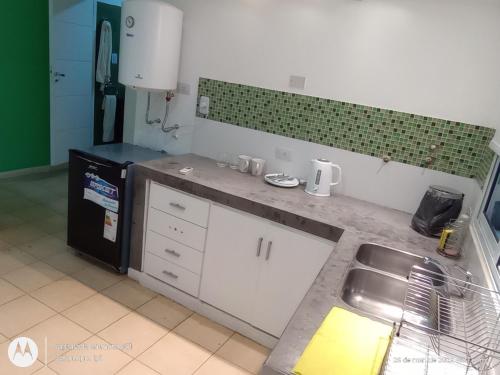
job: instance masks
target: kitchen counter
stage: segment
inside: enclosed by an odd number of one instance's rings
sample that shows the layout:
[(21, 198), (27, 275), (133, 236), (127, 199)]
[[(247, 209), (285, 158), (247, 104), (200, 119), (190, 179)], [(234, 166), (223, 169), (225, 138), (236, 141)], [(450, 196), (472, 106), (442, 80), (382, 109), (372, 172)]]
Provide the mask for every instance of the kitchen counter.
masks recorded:
[[(289, 374), (294, 365), (326, 315), (338, 302), (338, 293), (345, 274), (360, 244), (371, 242), (412, 252), (420, 255), (436, 257), (437, 240), (422, 236), (410, 228), (411, 215), (371, 203), (340, 195), (328, 198), (310, 196), (303, 191), (303, 187), (288, 189), (274, 187), (264, 182), (262, 177), (256, 177), (226, 168), (218, 168), (214, 160), (190, 154), (135, 164), (134, 168), (135, 178), (134, 205), (131, 246), (131, 267), (140, 271), (142, 256), (142, 226), (144, 219), (145, 181), (149, 179), (185, 192), (242, 210), (291, 227), (337, 242), (335, 248), (291, 320), (280, 340), (265, 363), (263, 374)], [(190, 166), (195, 169), (190, 175), (180, 175), (179, 169)], [(445, 264), (453, 262), (440, 257), (440, 261)]]

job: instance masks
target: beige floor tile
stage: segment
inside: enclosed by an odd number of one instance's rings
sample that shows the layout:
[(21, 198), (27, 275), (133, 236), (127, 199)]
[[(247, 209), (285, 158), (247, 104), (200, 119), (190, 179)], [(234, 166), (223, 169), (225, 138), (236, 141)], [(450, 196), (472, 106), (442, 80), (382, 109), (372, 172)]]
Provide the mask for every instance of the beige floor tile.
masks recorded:
[(209, 360), (202, 365), (193, 375), (250, 375), (253, 374), (243, 369), (236, 365), (222, 359), (216, 356), (212, 356)]
[(49, 368), (50, 367), (42, 367), (42, 368), (34, 373), (32, 374), (35, 375), (57, 375), (57, 373)]
[(65, 277), (32, 292), (31, 295), (38, 300), (59, 312), (65, 310), (91, 296), (97, 292), (78, 281), (69, 277)]
[(9, 212), (18, 211), (22, 209), (28, 208), (37, 204), (33, 201), (22, 197), (20, 195), (16, 195), (15, 198), (9, 199), (4, 199), (0, 201), (0, 212)]
[(15, 270), (2, 276), (5, 279), (19, 288), (27, 292), (31, 292), (35, 290), (51, 283), (65, 276), (63, 273), (42, 262), (37, 262)]
[(9, 244), (9, 248), (0, 249), (0, 275), (2, 275), (32, 263), (36, 262), (36, 258), (33, 257), (17, 248), (12, 247), (11, 248)]
[(0, 343), (2, 343), (6, 341), (7, 341), (7, 337), (4, 336), (0, 334)]
[(37, 360), (32, 366), (25, 368), (18, 367), (12, 364), (9, 359), (8, 355), (6, 354), (8, 350), (9, 342), (4, 342), (6, 343), (0, 344), (0, 374), (5, 375), (26, 375), (31, 374), (39, 369), (41, 369), (43, 366), (41, 362)]
[(24, 222), (40, 221), (45, 219), (50, 216), (54, 215), (54, 211), (51, 210), (44, 206), (40, 204), (35, 204), (35, 205), (28, 207), (23, 208), (15, 211), (12, 211), (11, 214), (19, 218)]
[(6, 250), (7, 249), (13, 246), (4, 241), (0, 239), (0, 251)]
[(129, 309), (110, 299), (99, 294), (97, 294), (63, 312), (62, 314), (94, 333), (100, 331), (124, 316), (130, 312)]
[(138, 357), (138, 360), (160, 373), (164, 375), (191, 375), (196, 370), (210, 357), (211, 353), (205, 349), (176, 334), (171, 332), (154, 345), (144, 353)]
[(67, 240), (67, 230), (61, 230), (61, 231), (54, 233), (50, 234), (64, 241), (65, 243)]
[(108, 343), (100, 338), (94, 336), (84, 342), (84, 346), (69, 352), (49, 364), (49, 367), (61, 375), (109, 375), (114, 374), (133, 359), (116, 348), (110, 348)]
[(168, 332), (165, 328), (134, 312), (132, 312), (97, 334), (111, 344), (123, 344), (130, 343), (132, 347), (125, 350), (125, 353), (135, 357), (142, 353)]
[(77, 255), (73, 250), (68, 251), (53, 255), (48, 257), (43, 260), (53, 267), (67, 274), (72, 274), (92, 265), (90, 262)]
[(102, 295), (103, 294), (133, 309), (135, 309), (147, 302), (157, 295), (156, 293), (142, 286), (134, 280), (126, 279), (102, 291)]
[(47, 206), (51, 209), (60, 214), (65, 215), (67, 212), (68, 207), (68, 203), (67, 198), (63, 197), (52, 201), (47, 202)]
[(254, 374), (258, 374), (265, 360), (269, 354), (269, 349), (266, 348), (238, 334), (234, 334), (217, 352), (216, 355)]
[(1, 305), (12, 300), (21, 296), (25, 293), (24, 292), (8, 282), (2, 279), (0, 279), (0, 305)]
[(19, 217), (14, 215), (10, 213), (2, 212), (0, 210), (0, 231), (8, 228), (18, 226), (24, 223), (25, 221)]
[(51, 362), (71, 349), (71, 345), (79, 344), (92, 336), (92, 333), (84, 329), (75, 323), (59, 314), (58, 314), (21, 333), (24, 337), (29, 337), (35, 341), (43, 355), (40, 355), (39, 360), (45, 364), (45, 338), (47, 338), (47, 363)]
[(43, 231), (49, 234), (56, 233), (67, 229), (67, 219), (65, 216), (58, 214), (54, 214), (49, 216), (44, 220), (37, 222), (37, 226)]
[(55, 314), (55, 312), (46, 306), (27, 295), (0, 306), (0, 333), (9, 338), (10, 338), (49, 318)]
[(76, 279), (95, 290), (100, 291), (113, 285), (125, 279), (125, 276), (121, 275), (117, 273), (112, 270), (105, 269), (98, 266), (93, 265), (71, 275)]
[(68, 251), (68, 247), (67, 247), (65, 242), (58, 238), (53, 236), (48, 235), (42, 238), (26, 244), (19, 247), (21, 250), (39, 259), (43, 259), (53, 255), (62, 253)]
[(192, 311), (162, 296), (158, 296), (137, 309), (137, 312), (162, 325), (169, 329), (173, 329), (192, 314)]
[[(159, 375), (159, 373), (153, 370), (136, 360), (134, 360), (117, 373), (117, 375)], [(217, 374), (212, 374), (215, 375)]]
[(212, 352), (217, 351), (229, 338), (233, 333), (233, 331), (197, 314), (194, 314), (175, 328), (174, 332), (194, 342)]
[(30, 224), (22, 224), (22, 225), (5, 229), (0, 232), (0, 239), (14, 246), (22, 245), (43, 237), (47, 234), (40, 229), (35, 226)]

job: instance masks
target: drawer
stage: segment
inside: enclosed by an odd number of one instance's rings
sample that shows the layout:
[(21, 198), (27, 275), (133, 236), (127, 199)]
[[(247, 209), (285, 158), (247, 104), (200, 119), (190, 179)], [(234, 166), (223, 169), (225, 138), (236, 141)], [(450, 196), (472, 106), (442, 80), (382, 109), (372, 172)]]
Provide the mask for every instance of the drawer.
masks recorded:
[(180, 243), (151, 231), (148, 231), (146, 237), (146, 251), (199, 275), (201, 272), (203, 254), (200, 252)]
[(146, 252), (144, 267), (144, 272), (191, 295), (197, 297), (199, 292), (200, 276), (152, 254)]
[(182, 219), (206, 228), (207, 227), (209, 211), (209, 203), (205, 201), (188, 195), (152, 182), (150, 189), (150, 206), (165, 212)]
[(188, 246), (200, 251), (204, 251), (204, 247), (206, 234), (206, 229), (168, 214), (165, 213), (154, 208), (150, 208), (147, 226), (147, 231), (153, 231)]

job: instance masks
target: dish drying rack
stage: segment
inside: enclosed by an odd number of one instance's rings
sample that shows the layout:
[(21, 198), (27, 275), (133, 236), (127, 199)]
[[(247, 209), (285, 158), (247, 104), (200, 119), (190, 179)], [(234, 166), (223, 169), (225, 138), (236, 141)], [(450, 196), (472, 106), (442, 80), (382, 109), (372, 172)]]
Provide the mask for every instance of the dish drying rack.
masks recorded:
[(404, 301), (402, 319), (395, 329), (391, 346), (386, 356), (382, 374), (400, 375), (403, 368), (405, 374), (410, 375), (409, 367), (397, 367), (401, 361), (401, 347), (405, 346), (411, 350), (419, 350), (420, 356), (414, 361), (426, 363), (417, 374), (421, 374), (484, 375), (500, 364), (500, 293), (466, 281), (433, 272), (415, 265), (408, 276), (408, 285)]

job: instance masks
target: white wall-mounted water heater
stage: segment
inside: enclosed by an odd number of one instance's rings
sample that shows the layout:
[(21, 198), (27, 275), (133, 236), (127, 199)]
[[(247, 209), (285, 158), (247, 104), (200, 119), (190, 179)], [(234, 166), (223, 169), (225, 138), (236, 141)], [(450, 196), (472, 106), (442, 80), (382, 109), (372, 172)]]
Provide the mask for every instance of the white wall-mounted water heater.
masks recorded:
[(181, 43), (183, 12), (175, 7), (161, 0), (127, 0), (122, 4), (119, 74), (119, 82), (130, 87), (152, 91), (167, 91), (176, 89), (177, 85)]

